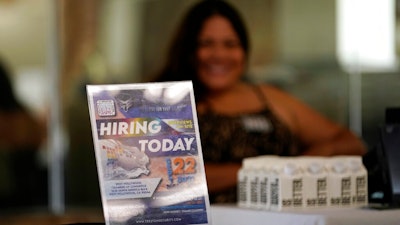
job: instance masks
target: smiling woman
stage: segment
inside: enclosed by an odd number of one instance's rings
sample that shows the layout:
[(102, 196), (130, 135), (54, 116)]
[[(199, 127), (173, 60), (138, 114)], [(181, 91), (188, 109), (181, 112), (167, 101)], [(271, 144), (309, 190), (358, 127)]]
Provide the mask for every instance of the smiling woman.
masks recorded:
[(245, 60), (246, 54), (241, 44), (241, 42), (228, 19), (222, 16), (216, 15), (211, 17), (204, 23), (204, 27), (199, 34), (197, 54), (198, 62), (198, 77), (201, 82), (210, 89), (215, 90), (222, 89), (226, 86), (233, 84), (239, 79), (245, 66)]
[(325, 156), (340, 155), (362, 155), (366, 151), (362, 141), (345, 127), (329, 120), (297, 99), (275, 87), (265, 83), (258, 84), (247, 81), (245, 75), (248, 62), (249, 46), (246, 28), (238, 12), (228, 3), (222, 0), (203, 0), (193, 6), (188, 12), (184, 18), (172, 43), (165, 67), (154, 81), (169, 81), (192, 80), (194, 85), (198, 115), (198, 119), (207, 179), (211, 202), (234, 202), (236, 198), (236, 191), (237, 173), (243, 159), (249, 157), (268, 154), (289, 156), (308, 155), (321, 155)]

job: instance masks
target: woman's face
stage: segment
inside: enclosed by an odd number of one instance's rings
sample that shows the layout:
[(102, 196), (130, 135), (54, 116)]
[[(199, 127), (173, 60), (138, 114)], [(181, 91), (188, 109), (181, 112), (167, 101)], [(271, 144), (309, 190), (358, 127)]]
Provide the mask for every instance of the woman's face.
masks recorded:
[(239, 80), (243, 73), (245, 66), (245, 53), (238, 36), (231, 24), (226, 18), (219, 15), (215, 15), (206, 20), (203, 25), (202, 29), (199, 34), (197, 52), (197, 68), (198, 78), (209, 90), (213, 90), (215, 91), (227, 88)]

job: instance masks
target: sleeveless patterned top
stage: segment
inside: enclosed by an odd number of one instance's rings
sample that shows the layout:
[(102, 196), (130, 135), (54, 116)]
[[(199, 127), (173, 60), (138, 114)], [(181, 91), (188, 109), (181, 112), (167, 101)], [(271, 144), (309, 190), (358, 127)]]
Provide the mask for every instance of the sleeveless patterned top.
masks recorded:
[[(198, 115), (198, 119), (203, 155), (205, 163), (212, 163), (235, 162), (241, 163), (244, 158), (254, 156), (271, 154), (275, 155), (288, 156), (298, 155), (297, 141), (286, 125), (280, 121), (270, 109), (267, 100), (259, 87), (254, 86), (254, 90), (262, 103), (264, 104), (264, 108), (258, 112), (234, 115), (223, 115), (215, 113), (209, 106), (206, 112)], [(236, 202), (236, 187), (225, 192), (210, 196), (211, 203), (222, 202)]]

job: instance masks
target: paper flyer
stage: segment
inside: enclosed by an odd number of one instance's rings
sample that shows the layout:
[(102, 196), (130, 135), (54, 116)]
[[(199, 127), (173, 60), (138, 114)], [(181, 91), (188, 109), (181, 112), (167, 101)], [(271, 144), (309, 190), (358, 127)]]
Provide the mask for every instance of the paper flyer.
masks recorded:
[(210, 208), (206, 181), (192, 85), (191, 81), (173, 82), (97, 85), (86, 85), (90, 117), (105, 221), (107, 225), (154, 224), (210, 224)]

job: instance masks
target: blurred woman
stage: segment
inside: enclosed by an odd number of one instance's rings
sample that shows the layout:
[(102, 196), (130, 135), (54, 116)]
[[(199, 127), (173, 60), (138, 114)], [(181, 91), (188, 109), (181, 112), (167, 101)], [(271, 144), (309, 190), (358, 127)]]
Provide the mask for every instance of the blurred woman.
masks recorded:
[(250, 48), (246, 28), (238, 12), (227, 2), (220, 0), (204, 0), (199, 2), (190, 9), (184, 18), (173, 40), (165, 66), (155, 81), (169, 81), (192, 80), (194, 85), (202, 147), (211, 202), (236, 202), (236, 191), (237, 173), (243, 158), (268, 154), (286, 156), (309, 155), (327, 156), (338, 155), (363, 155), (366, 150), (362, 141), (346, 128), (329, 120), (297, 99), (273, 86), (266, 84), (256, 84), (246, 81), (245, 77)]
[(14, 93), (10, 79), (10, 74), (5, 65), (0, 62), (0, 209), (12, 209), (16, 207), (22, 208), (23, 207), (44, 206), (47, 202), (47, 172), (45, 168), (40, 166), (37, 160), (37, 155), (45, 136), (45, 130), (42, 124), (19, 102)]

